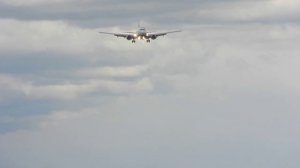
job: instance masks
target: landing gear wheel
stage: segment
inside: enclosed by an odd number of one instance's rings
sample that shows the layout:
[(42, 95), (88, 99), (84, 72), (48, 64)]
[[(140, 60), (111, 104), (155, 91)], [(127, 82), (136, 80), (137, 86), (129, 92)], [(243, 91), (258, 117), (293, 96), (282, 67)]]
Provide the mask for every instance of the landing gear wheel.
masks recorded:
[(150, 40), (149, 39), (145, 42), (150, 43)]
[(137, 41), (133, 40), (132, 39), (132, 43), (135, 43)]

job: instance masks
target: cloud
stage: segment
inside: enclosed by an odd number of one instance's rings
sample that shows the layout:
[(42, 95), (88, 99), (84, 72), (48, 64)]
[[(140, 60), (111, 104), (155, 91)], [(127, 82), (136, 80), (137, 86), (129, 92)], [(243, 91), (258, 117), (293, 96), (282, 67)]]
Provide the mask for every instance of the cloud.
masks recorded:
[(130, 67), (107, 67), (91, 68), (83, 69), (78, 72), (79, 75), (97, 77), (101, 76), (108, 77), (138, 77), (144, 74), (142, 73), (148, 69), (144, 66), (132, 66)]
[(100, 40), (96, 30), (85, 30), (78, 28), (72, 26), (60, 21), (53, 21), (25, 22), (14, 20), (8, 20), (0, 20), (1, 28), (1, 39), (0, 43), (2, 52), (12, 52), (16, 53), (16, 51), (20, 53), (29, 52), (59, 52), (72, 55), (79, 54), (89, 54), (86, 52), (95, 52), (96, 47), (95, 44), (96, 44), (94, 40)]
[(244, 1), (229, 3), (222, 3), (214, 5), (207, 9), (202, 9), (198, 10), (198, 17), (206, 20), (209, 19), (222, 21), (227, 22), (244, 22), (242, 23), (251, 22), (269, 22), (278, 23), (282, 21), (287, 22), (295, 22), (299, 14), (300, 4), (293, 0), (287, 1), (275, 0), (270, 1)]
[[(153, 1), (149, 2), (137, 1), (73, 1), (17, 1), (2, 1), (0, 9), (0, 167), (16, 168), (63, 167), (185, 167), (299, 167), (298, 155), (299, 137), (299, 98), (300, 93), (299, 42), (300, 28), (295, 20), (298, 16), (298, 2), (274, 0), (270, 1), (205, 1), (165, 2)], [(132, 44), (125, 39), (119, 39), (112, 36), (99, 35), (98, 30), (117, 32), (134, 28), (139, 19), (150, 30), (157, 30), (182, 28), (183, 32), (162, 37), (148, 44), (141, 42)]]
[[(117, 6), (107, 1), (95, 1), (91, 0), (83, 1), (68, 0), (66, 1), (55, 1), (51, 2), (41, 1), (32, 1), (19, 3), (22, 1), (9, 1), (12, 6), (3, 5), (0, 14), (6, 18), (16, 18), (22, 20), (63, 20), (69, 23), (75, 24), (81, 27), (89, 27), (96, 28), (100, 26), (114, 26), (118, 25), (127, 26), (135, 26), (138, 20), (144, 20), (151, 23), (152, 26), (159, 27), (163, 26), (167, 28), (171, 25), (176, 26), (176, 23), (187, 24), (217, 24), (221, 22), (227, 23), (238, 22), (268, 22), (277, 23), (281, 21), (296, 22), (298, 14), (299, 4), (294, 0), (285, 1), (275, 0), (270, 1), (266, 0), (260, 1), (239, 1), (233, 0), (221, 1), (217, 0), (213, 1), (196, 1), (192, 0), (187, 2), (175, 2), (166, 1), (162, 2), (156, 1), (147, 2), (135, 1), (120, 2), (116, 0)], [(38, 8), (33, 5), (40, 4)], [(136, 10), (132, 10), (133, 4)], [(169, 6), (172, 2), (172, 8)], [(108, 18), (103, 16), (111, 16)]]
[[(73, 99), (81, 97), (81, 96), (95, 92), (99, 93), (116, 94), (126, 94), (144, 92), (150, 92), (153, 87), (150, 80), (146, 78), (141, 79), (136, 81), (124, 81), (102, 80), (89, 80), (76, 83), (54, 84), (41, 85), (37, 85), (30, 81), (24, 81), (7, 76), (1, 74), (0, 78), (1, 80), (0, 85), (2, 90), (10, 90), (17, 93), (22, 94), (29, 98), (40, 98), (69, 99)], [(4, 99), (5, 94), (0, 97)]]
[[(169, 167), (188, 164), (192, 167), (202, 166), (215, 167), (224, 164), (231, 164), (224, 167), (238, 167), (242, 165), (258, 166), (263, 165), (267, 166), (284, 165), (288, 162), (297, 166), (299, 161), (292, 159), (298, 150), (291, 146), (297, 146), (299, 139), (296, 134), (298, 126), (298, 118), (296, 113), (283, 111), (275, 107), (270, 106), (273, 102), (258, 104), (261, 99), (251, 98), (246, 102), (242, 99), (236, 100), (232, 99), (223, 103), (215, 102), (208, 104), (202, 101), (192, 102), (184, 97), (171, 95), (162, 97), (152, 96), (131, 96), (120, 98), (116, 101), (107, 103), (105, 107), (101, 106), (97, 107), (65, 111), (55, 111), (48, 116), (40, 120), (39, 126), (33, 130), (22, 130), (0, 136), (0, 148), (9, 152), (1, 153), (1, 165), (16, 167), (40, 167), (44, 166), (67, 167), (80, 167), (84, 165), (91, 167), (96, 167), (108, 165), (115, 167), (122, 165), (127, 168), (136, 165), (140, 166), (155, 165), (162, 165)], [(284, 102), (283, 109), (290, 106), (289, 102)], [(13, 156), (18, 162), (14, 161), (11, 156)], [(134, 163), (127, 161), (134, 159)], [(232, 157), (227, 157), (229, 152)], [(235, 103), (242, 103), (241, 106)], [(263, 162), (260, 157), (264, 157)], [(66, 160), (72, 159), (72, 162)]]
[(39, 6), (54, 5), (52, 4), (58, 5), (62, 4), (78, 2), (77, 0), (55, 0), (51, 1), (43, 0), (30, 0), (26, 1), (14, 0), (1, 0), (0, 3), (9, 5), (14, 6)]

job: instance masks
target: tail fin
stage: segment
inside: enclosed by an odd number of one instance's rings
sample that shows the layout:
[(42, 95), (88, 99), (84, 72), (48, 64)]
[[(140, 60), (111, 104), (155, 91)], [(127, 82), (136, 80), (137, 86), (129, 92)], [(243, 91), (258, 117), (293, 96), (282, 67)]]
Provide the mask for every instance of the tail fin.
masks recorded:
[(140, 25), (140, 21), (138, 21), (138, 28), (142, 27)]

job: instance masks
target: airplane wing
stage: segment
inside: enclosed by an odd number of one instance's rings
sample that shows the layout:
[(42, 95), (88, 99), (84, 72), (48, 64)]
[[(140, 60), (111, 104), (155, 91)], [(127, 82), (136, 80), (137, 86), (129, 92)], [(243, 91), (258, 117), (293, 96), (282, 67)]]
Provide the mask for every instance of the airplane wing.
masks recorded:
[(126, 33), (117, 33), (103, 32), (98, 32), (102, 34), (114, 35), (114, 36), (127, 38), (129, 36), (133, 36), (133, 33), (128, 33), (130, 32)]
[(154, 33), (152, 32), (147, 34), (147, 36), (151, 36), (149, 37), (153, 36), (158, 37), (159, 36), (163, 36), (168, 34), (173, 33), (181, 32), (181, 30), (175, 30), (175, 31), (161, 32)]

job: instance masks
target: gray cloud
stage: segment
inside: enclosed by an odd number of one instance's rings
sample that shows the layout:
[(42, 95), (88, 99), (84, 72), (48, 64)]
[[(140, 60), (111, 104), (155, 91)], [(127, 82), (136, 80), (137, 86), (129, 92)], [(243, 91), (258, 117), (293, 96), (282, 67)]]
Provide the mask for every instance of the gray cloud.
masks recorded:
[(162, 2), (158, 1), (145, 2), (141, 1), (129, 1), (124, 3), (116, 1), (73, 1), (28, 1), (20, 3), (20, 1), (6, 1), (1, 6), (0, 16), (7, 18), (16, 18), (22, 20), (64, 20), (70, 23), (76, 24), (83, 27), (96, 27), (116, 25), (120, 25), (124, 26), (133, 25), (139, 20), (144, 20), (153, 24), (166, 25), (175, 25), (176, 23), (187, 24), (207, 24), (230, 23), (265, 22), (273, 23), (288, 22), (298, 22), (299, 10), (300, 5), (296, 0), (280, 1), (282, 0), (262, 1), (238, 1), (234, 0), (220, 1), (217, 0), (213, 1), (190, 1), (180, 2), (166, 1)]
[[(203, 166), (214, 167), (224, 165), (228, 167), (238, 167), (242, 165), (250, 166), (271, 166), (280, 167), (285, 165), (289, 167), (298, 166), (298, 161), (292, 159), (298, 150), (289, 144), (297, 144), (299, 137), (294, 134), (297, 130), (297, 118), (291, 119), (286, 115), (282, 116), (283, 112), (292, 116), (296, 114), (282, 111), (276, 107), (272, 108), (273, 103), (281, 102), (283, 110), (289, 108), (291, 104), (287, 103), (282, 104), (282, 99), (258, 105), (260, 101), (265, 102), (264, 98), (260, 99), (244, 98), (238, 100), (216, 101), (210, 105), (200, 101), (196, 104), (191, 101), (172, 96), (152, 97), (122, 97), (116, 102), (107, 104), (105, 108), (100, 108), (75, 111), (59, 111), (53, 113), (42, 121), (40, 127), (37, 131), (22, 131), (1, 137), (2, 149), (11, 151), (1, 156), (5, 161), (1, 162), (3, 166), (24, 167), (54, 166), (59, 167), (81, 167), (85, 165), (96, 167), (110, 165), (115, 168), (121, 165), (125, 167), (138, 166), (163, 166), (172, 167), (180, 165), (188, 165), (192, 167)], [(8, 159), (12, 154), (19, 162), (12, 162)], [(243, 106), (236, 106), (240, 102)], [(18, 139), (23, 139), (21, 144)], [(177, 100), (181, 100), (180, 105)]]

